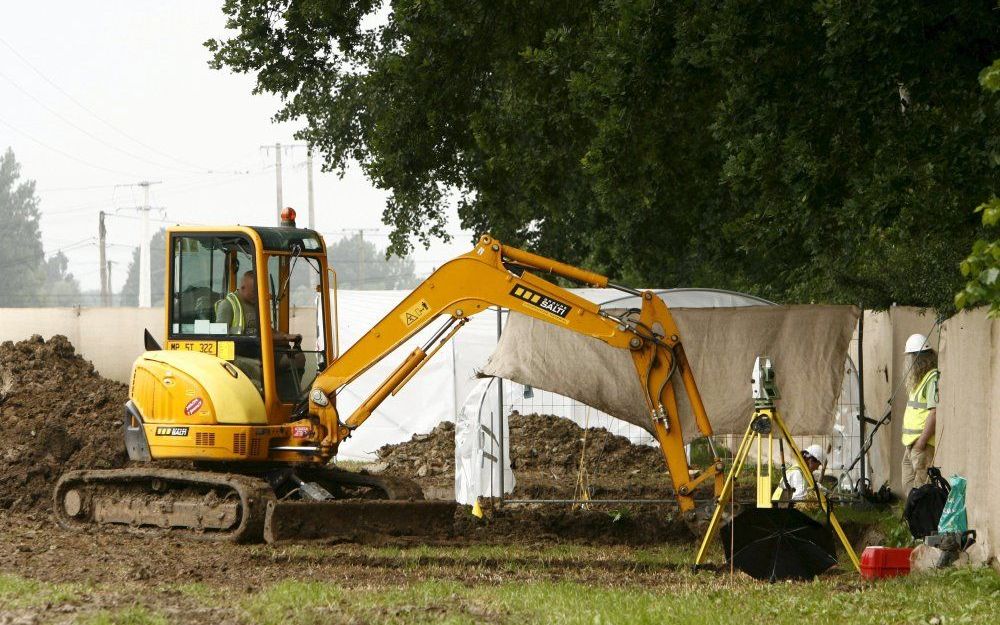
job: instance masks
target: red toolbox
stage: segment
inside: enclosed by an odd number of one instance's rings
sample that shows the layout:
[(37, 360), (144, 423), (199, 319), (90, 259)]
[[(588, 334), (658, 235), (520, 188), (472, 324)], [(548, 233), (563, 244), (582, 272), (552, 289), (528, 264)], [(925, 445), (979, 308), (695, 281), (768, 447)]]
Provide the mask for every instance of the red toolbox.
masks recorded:
[(861, 576), (867, 579), (876, 579), (908, 575), (910, 571), (910, 558), (913, 548), (892, 548), (877, 546), (870, 546), (863, 551), (860, 562)]

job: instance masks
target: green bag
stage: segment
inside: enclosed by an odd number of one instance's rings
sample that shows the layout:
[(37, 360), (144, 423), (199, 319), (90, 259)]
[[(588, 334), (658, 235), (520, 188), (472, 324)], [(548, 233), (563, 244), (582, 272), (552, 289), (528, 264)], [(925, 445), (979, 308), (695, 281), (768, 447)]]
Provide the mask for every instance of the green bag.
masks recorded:
[(954, 475), (949, 479), (951, 489), (942, 512), (938, 527), (938, 533), (954, 532), (965, 533), (968, 528), (966, 509), (966, 479), (959, 475)]

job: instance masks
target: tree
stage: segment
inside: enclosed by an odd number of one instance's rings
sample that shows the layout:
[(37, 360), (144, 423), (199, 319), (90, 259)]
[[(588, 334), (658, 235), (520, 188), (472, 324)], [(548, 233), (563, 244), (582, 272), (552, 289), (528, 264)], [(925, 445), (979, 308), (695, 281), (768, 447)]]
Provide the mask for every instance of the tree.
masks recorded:
[(35, 304), (39, 278), (37, 270), (44, 260), (38, 220), (38, 201), (35, 195), (35, 181), (20, 181), (20, 168), (12, 150), (8, 149), (0, 161), (0, 306), (31, 306)]
[(77, 303), (79, 289), (75, 279), (68, 272), (68, 260), (60, 251), (49, 260), (45, 259), (39, 225), (38, 200), (35, 194), (35, 182), (30, 180), (20, 181), (20, 166), (10, 148), (0, 158), (0, 306), (15, 307), (68, 305)]
[[(166, 230), (161, 228), (150, 238), (150, 270), (151, 306), (162, 306), (164, 302), (165, 284), (165, 266)], [(137, 246), (134, 250), (127, 271), (127, 276), (120, 295), (120, 306), (138, 306), (140, 250)]]
[(75, 303), (81, 303), (81, 295), (78, 282), (69, 270), (69, 261), (63, 252), (59, 251), (44, 261), (44, 279), (37, 298), (37, 305), (55, 307)]
[(330, 244), (327, 251), (329, 265), (337, 272), (337, 283), (339, 288), (359, 290), (385, 290), (408, 289), (415, 287), (419, 281), (414, 274), (414, 264), (412, 259), (387, 256), (371, 242), (364, 240), (360, 232)]
[(446, 209), (456, 201), (462, 226), (642, 284), (730, 287), (785, 301), (861, 302), (875, 307), (898, 303), (949, 307), (960, 281), (954, 268), (981, 228), (967, 212), (984, 190), (996, 192), (997, 113), (975, 84), (975, 75), (1000, 52), (1000, 14), (991, 0), (959, 3), (865, 3), (725, 0), (669, 3), (646, 0), (393, 1), (386, 24), (372, 29), (365, 21), (385, 4), (374, 0), (229, 0), (223, 5), (233, 36), (208, 42), (215, 67), (256, 74), (256, 90), (278, 94), (285, 101), (276, 118), (305, 122), (299, 136), (321, 150), (329, 170), (357, 160), (373, 183), (391, 193), (382, 219), (393, 227), (390, 251), (405, 254), (414, 239), (425, 243), (443, 234)]
[[(1000, 248), (1000, 239), (995, 238), (991, 240), (979, 239), (974, 243), (970, 255), (960, 264), (961, 272), (968, 280), (963, 290), (955, 295), (955, 304), (958, 309), (984, 304), (990, 305), (990, 315), (994, 317), (1000, 316)], [(975, 212), (980, 213), (983, 225), (988, 228), (994, 228), (1000, 224), (1000, 198), (995, 195), (978, 206)], [(1000, 59), (997, 59), (980, 74), (980, 83), (987, 92), (997, 94), (1000, 90)], [(997, 98), (997, 108), (1000, 108), (1000, 98)]]

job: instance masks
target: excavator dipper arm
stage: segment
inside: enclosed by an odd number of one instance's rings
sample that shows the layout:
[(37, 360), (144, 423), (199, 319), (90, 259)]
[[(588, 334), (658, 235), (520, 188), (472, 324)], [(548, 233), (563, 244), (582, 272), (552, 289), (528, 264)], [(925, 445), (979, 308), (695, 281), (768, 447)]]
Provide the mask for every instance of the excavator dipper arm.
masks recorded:
[[(660, 444), (682, 511), (694, 508), (692, 489), (708, 475), (692, 480), (683, 447), (684, 440), (671, 378), (679, 374), (694, 413), (697, 426), (703, 435), (711, 436), (712, 430), (674, 322), (666, 304), (653, 293), (622, 289), (642, 296), (642, 308), (637, 320), (632, 316), (613, 317), (594, 304), (526, 270), (545, 272), (590, 286), (609, 287), (608, 277), (504, 245), (485, 234), (472, 251), (445, 263), (316, 378), (310, 393), (310, 412), (317, 416), (326, 433), (320, 448), (331, 451), (370, 416), (381, 402), (400, 389), (427, 360), (469, 317), (497, 305), (594, 338), (630, 352), (645, 395), (654, 434)], [(417, 349), (343, 422), (336, 407), (336, 393), (430, 324), (443, 316), (447, 321), (428, 343)], [(707, 472), (721, 477), (721, 462), (715, 461)]]

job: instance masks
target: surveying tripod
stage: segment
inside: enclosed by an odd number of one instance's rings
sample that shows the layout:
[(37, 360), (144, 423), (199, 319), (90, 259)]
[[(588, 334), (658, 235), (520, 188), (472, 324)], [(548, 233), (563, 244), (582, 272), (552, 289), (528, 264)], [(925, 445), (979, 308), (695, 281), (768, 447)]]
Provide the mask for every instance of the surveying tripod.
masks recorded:
[(718, 531), (725, 507), (732, 499), (735, 480), (741, 471), (751, 449), (756, 445), (756, 508), (773, 508), (772, 493), (772, 452), (775, 429), (781, 441), (788, 444), (809, 488), (817, 493), (817, 502), (837, 535), (856, 570), (860, 570), (859, 560), (830, 506), (826, 496), (816, 485), (811, 472), (776, 408), (775, 400), (780, 398), (775, 380), (775, 374), (769, 358), (757, 357), (754, 366), (752, 385), (754, 412), (724, 483), (706, 532), (703, 537), (695, 561), (696, 566), (703, 563), (709, 544)]

